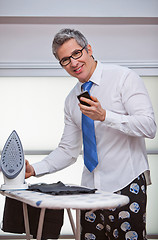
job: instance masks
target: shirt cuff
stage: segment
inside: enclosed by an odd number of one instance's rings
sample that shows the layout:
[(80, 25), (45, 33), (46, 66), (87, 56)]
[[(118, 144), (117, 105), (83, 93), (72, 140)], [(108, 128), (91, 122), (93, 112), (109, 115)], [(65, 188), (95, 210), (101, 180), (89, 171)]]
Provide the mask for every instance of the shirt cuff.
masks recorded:
[(108, 125), (111, 126), (114, 124), (128, 123), (127, 122), (127, 120), (125, 116), (120, 114), (118, 114), (108, 110), (106, 110), (106, 116), (104, 122), (106, 123), (107, 127)]
[(33, 167), (35, 172), (35, 176), (39, 176), (49, 173), (49, 169), (46, 163), (47, 162), (42, 161), (37, 163), (32, 164), (32, 168)]

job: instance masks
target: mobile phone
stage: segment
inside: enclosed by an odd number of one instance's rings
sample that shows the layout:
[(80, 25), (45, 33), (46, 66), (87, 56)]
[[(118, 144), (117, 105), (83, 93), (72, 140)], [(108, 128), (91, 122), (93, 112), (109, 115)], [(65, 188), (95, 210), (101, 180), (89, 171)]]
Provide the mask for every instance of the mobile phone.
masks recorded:
[(89, 91), (86, 91), (77, 96), (78, 100), (79, 99), (80, 103), (87, 106), (91, 106), (91, 105), (81, 100), (80, 99), (82, 97), (88, 98), (88, 99), (92, 100), (88, 92)]

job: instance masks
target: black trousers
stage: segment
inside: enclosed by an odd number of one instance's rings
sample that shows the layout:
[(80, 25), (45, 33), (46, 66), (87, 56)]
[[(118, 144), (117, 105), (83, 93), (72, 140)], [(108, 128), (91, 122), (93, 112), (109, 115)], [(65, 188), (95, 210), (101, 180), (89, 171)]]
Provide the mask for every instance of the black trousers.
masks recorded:
[[(16, 233), (20, 234), (25, 233), (24, 219), (23, 215), (23, 211), (22, 202), (10, 198), (6, 198), (3, 217), (3, 223), (2, 230), (5, 232)], [(60, 234), (61, 228), (63, 224), (63, 220), (64, 210), (58, 210), (46, 209), (43, 228), (42, 237), (42, 239), (58, 239)], [(38, 226), (38, 222), (40, 213), (40, 209), (28, 205), (29, 224), (30, 226), (30, 234), (35, 238), (36, 238)]]
[(127, 186), (118, 192), (116, 194), (122, 194), (128, 196), (130, 200), (129, 204), (126, 205), (117, 209), (103, 210), (99, 210), (94, 212), (88, 211), (81, 211), (81, 239), (84, 240), (127, 240), (125, 239), (132, 240), (146, 240), (146, 202), (147, 198), (146, 193), (146, 183), (145, 179), (144, 174), (142, 174)]

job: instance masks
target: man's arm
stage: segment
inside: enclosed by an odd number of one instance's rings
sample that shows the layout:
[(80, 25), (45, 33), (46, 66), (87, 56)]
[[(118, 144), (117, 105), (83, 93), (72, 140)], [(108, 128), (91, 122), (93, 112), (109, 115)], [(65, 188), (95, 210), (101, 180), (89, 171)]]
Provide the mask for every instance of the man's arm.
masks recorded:
[(95, 98), (91, 96), (93, 99), (93, 101), (85, 98), (81, 99), (92, 106), (89, 107), (79, 104), (82, 113), (94, 120), (102, 121), (105, 125), (111, 128), (116, 129), (124, 133), (124, 134), (136, 137), (141, 137), (154, 138), (156, 131), (156, 125), (154, 117), (154, 114), (151, 102), (149, 96), (142, 80), (139, 76), (132, 71), (124, 78), (120, 87), (120, 92), (122, 104), (123, 107), (126, 111), (126, 113), (122, 113), (115, 111), (107, 109), (103, 109), (99, 101)]
[(74, 103), (71, 103), (71, 97), (70, 97), (66, 100), (65, 109), (64, 107), (65, 119), (65, 125), (61, 140), (57, 148), (54, 150), (47, 156), (41, 161), (35, 163), (31, 165), (26, 160), (26, 178), (32, 176), (40, 176), (45, 174), (54, 173), (67, 167), (75, 163), (79, 154), (80, 154), (82, 145), (82, 138), (81, 129), (75, 123), (74, 119), (72, 119), (71, 113), (68, 106)]

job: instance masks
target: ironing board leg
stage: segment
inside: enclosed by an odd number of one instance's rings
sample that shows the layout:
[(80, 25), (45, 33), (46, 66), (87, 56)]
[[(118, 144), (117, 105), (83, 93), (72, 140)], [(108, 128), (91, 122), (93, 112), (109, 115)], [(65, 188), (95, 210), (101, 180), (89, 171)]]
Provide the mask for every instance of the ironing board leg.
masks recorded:
[(30, 234), (29, 220), (28, 217), (27, 204), (25, 203), (23, 203), (23, 207), (24, 219), (25, 228), (26, 234), (26, 239), (29, 240), (31, 239)]
[(72, 214), (70, 209), (67, 209), (67, 211), (71, 225), (73, 231), (74, 237), (76, 234), (76, 230), (75, 225)]
[(80, 209), (76, 209), (76, 240), (80, 240)]
[(46, 209), (45, 208), (41, 208), (39, 221), (37, 235), (37, 240), (41, 240), (43, 227), (45, 212)]

